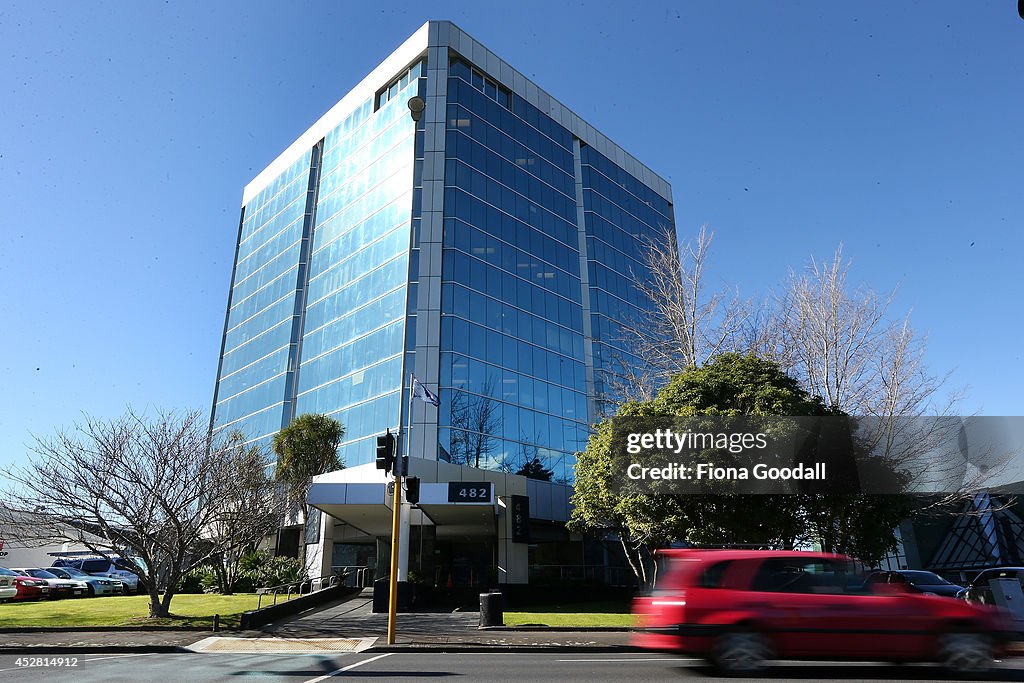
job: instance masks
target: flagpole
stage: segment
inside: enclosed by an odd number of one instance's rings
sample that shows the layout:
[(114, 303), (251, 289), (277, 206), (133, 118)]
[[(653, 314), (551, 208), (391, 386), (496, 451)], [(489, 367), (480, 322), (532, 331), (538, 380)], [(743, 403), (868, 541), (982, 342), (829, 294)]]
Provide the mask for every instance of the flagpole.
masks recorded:
[[(408, 455), (411, 450), (411, 437), (412, 417), (414, 394), (415, 377), (413, 373), (410, 373), (409, 397), (408, 402), (407, 427), (404, 442), (405, 446), (402, 452), (403, 456)], [(403, 472), (403, 475), (408, 475), (408, 472)]]

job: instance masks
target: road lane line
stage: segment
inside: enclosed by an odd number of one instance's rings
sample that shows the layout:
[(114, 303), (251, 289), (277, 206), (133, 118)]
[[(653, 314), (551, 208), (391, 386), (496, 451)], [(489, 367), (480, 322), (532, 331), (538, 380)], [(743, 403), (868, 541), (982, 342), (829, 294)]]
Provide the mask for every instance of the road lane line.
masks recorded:
[(150, 656), (158, 653), (125, 653), (127, 654), (122, 654), (86, 659), (82, 659), (81, 662), (90, 662), (111, 659), (133, 657)]
[(330, 673), (304, 682), (305, 683), (318, 683), (329, 678), (371, 662), (378, 660), (391, 655), (392, 653), (385, 653), (344, 667)]

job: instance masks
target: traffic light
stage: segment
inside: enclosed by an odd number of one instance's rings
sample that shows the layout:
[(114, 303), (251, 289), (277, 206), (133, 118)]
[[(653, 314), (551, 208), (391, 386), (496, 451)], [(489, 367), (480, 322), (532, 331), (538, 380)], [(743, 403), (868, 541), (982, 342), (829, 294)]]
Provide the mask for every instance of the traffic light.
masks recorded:
[(417, 477), (406, 477), (406, 500), (411, 504), (416, 504), (419, 502), (420, 494), (420, 479)]
[(394, 466), (395, 456), (395, 437), (388, 430), (385, 434), (377, 437), (376, 456), (376, 468), (385, 470), (385, 472), (391, 472)]

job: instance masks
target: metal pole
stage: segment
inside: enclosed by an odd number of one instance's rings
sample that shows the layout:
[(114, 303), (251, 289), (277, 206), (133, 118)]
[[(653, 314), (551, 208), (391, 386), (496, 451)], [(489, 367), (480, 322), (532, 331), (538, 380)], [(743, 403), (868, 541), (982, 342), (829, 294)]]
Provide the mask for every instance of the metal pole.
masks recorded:
[(409, 397), (409, 413), (407, 421), (408, 427), (404, 436), (400, 441), (403, 446), (396, 455), (394, 471), (393, 514), (389, 593), (389, 606), (387, 640), (388, 645), (395, 645), (397, 618), (398, 581), (400, 525), (402, 502), (402, 477), (404, 473), (402, 463), (402, 459), (408, 449), (405, 445), (408, 441), (412, 423), (411, 414), (413, 403), (413, 376), (410, 372)]
[(392, 536), (390, 567), (388, 627), (387, 634), (387, 643), (391, 645), (395, 644), (395, 640), (397, 613), (398, 558), (400, 523), (401, 495), (401, 478), (398, 472), (401, 466), (396, 464), (394, 479)]
[[(397, 455), (394, 478), (393, 513), (391, 558), (389, 592), (389, 606), (387, 644), (391, 645), (395, 644), (397, 613), (398, 561), (401, 512), (402, 504), (402, 478), (404, 474), (401, 457), (409, 450), (404, 446)], [(425, 107), (425, 100), (416, 95), (407, 102), (414, 125), (414, 141), (418, 122)], [(408, 432), (411, 428), (412, 421), (411, 417), (413, 393), (413, 376), (410, 371), (408, 429), (404, 439), (400, 439), (399, 443), (408, 441)], [(406, 293), (406, 324), (408, 324), (409, 291), (407, 282)], [(414, 236), (410, 219), (410, 256)], [(403, 368), (406, 361), (403, 353)]]

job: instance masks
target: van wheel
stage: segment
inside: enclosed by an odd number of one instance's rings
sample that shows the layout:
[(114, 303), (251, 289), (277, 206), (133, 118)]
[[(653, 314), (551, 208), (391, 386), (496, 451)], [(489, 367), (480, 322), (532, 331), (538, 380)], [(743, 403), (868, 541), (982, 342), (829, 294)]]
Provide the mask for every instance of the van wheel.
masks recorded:
[(712, 663), (720, 673), (727, 675), (744, 675), (754, 673), (763, 669), (767, 660), (772, 655), (767, 639), (761, 634), (750, 631), (736, 631), (721, 635), (716, 641), (710, 657)]
[(973, 632), (953, 632), (941, 636), (939, 640), (939, 656), (941, 664), (949, 671), (956, 674), (967, 675), (984, 673), (992, 667), (994, 660), (992, 639), (985, 634)]

